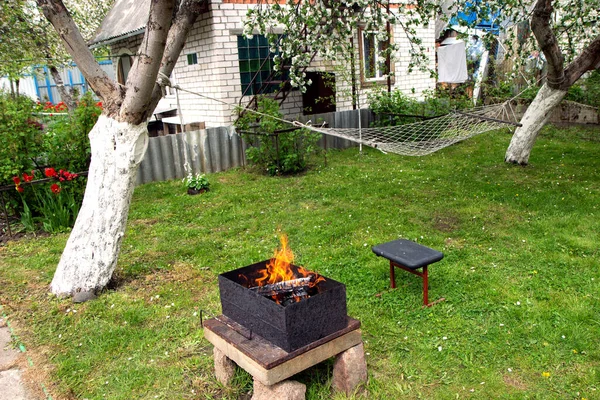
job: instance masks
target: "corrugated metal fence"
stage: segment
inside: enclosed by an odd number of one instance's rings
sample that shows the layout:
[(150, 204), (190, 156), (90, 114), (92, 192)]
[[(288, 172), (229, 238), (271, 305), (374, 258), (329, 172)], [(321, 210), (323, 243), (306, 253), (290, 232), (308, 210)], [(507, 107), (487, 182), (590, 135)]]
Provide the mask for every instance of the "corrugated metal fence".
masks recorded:
[[(218, 127), (183, 133), (149, 138), (148, 149), (140, 165), (137, 178), (137, 184), (176, 179), (183, 179), (186, 175), (186, 162), (193, 174), (218, 172), (245, 165), (245, 154), (246, 144), (235, 131), (234, 127)], [(322, 114), (302, 118), (302, 122), (312, 121), (312, 125), (319, 125), (326, 121), (329, 127), (346, 128), (358, 127), (358, 112), (354, 110)], [(327, 149), (338, 148), (346, 148), (356, 145), (352, 141), (325, 135), (320, 144)], [(373, 119), (370, 110), (364, 109), (360, 111), (362, 126), (367, 127)]]

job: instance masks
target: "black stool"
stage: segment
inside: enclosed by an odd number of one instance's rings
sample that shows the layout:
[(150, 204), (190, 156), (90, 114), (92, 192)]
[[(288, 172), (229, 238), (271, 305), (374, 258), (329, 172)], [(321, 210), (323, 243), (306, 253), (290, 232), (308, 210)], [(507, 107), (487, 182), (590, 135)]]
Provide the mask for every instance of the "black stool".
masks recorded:
[[(419, 276), (423, 278), (423, 302), (425, 306), (430, 306), (428, 299), (428, 265), (439, 261), (444, 257), (443, 253), (405, 239), (400, 239), (371, 247), (372, 251), (377, 255), (385, 258), (390, 261), (390, 272), (391, 288), (396, 288), (394, 266)], [(422, 268), (422, 272), (417, 270)]]

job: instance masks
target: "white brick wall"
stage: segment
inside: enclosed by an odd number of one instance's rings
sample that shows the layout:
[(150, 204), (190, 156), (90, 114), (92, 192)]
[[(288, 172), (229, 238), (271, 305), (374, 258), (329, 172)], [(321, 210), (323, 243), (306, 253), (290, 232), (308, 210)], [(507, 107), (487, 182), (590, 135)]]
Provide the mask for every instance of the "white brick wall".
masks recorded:
[[(240, 104), (241, 90), (237, 49), (237, 36), (241, 31), (243, 26), (242, 22), (249, 7), (254, 5), (222, 3), (213, 1), (210, 11), (201, 16), (190, 31), (187, 42), (177, 62), (172, 79), (180, 86), (201, 95), (179, 92), (180, 103), (185, 123), (203, 121), (207, 127), (229, 125), (234, 121), (233, 110), (239, 104), (245, 106), (251, 98), (246, 98)], [(426, 73), (415, 71), (409, 75), (407, 71), (409, 58), (407, 52), (399, 55), (395, 63), (395, 82), (393, 87), (401, 90), (408, 95), (422, 98), (422, 91), (435, 88), (435, 80)], [(352, 109), (351, 88), (350, 83), (342, 81), (341, 74), (336, 73), (336, 107), (338, 111)], [(299, 91), (294, 91), (288, 97), (281, 109), (290, 119), (302, 113), (302, 97)], [(430, 69), (435, 67), (434, 24), (432, 23), (427, 27), (420, 28), (418, 32), (430, 55)], [(141, 35), (124, 41), (113, 47), (113, 55), (126, 48), (133, 52), (141, 43)], [(402, 49), (408, 49), (408, 41), (400, 27), (393, 27), (395, 43)], [(331, 71), (336, 69), (316, 59), (310, 69), (314, 71)], [(367, 92), (371, 89), (364, 87), (358, 87), (361, 108), (367, 107)], [(198, 65), (187, 65), (187, 55), (191, 53), (197, 53)], [(357, 82), (360, 86), (358, 48), (356, 52)], [(165, 101), (176, 105), (175, 97), (171, 97)]]

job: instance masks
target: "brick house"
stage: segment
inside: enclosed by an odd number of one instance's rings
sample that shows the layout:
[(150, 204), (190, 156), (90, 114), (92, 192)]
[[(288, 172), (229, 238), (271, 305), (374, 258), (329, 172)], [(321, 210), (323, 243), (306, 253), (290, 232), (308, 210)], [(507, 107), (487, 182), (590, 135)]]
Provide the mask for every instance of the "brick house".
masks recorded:
[[(228, 126), (234, 121), (233, 109), (239, 104), (246, 106), (257, 89), (256, 84), (267, 80), (265, 72), (259, 72), (261, 62), (266, 57), (272, 58), (266, 38), (258, 34), (249, 40), (242, 36), (243, 20), (248, 9), (256, 5), (258, 0), (209, 0), (207, 10), (198, 19), (189, 34), (187, 41), (170, 79), (183, 88), (199, 93), (206, 97), (170, 90), (157, 109), (157, 117), (169, 115), (160, 111), (179, 109), (185, 124), (198, 123), (207, 127)], [(356, 55), (360, 61), (356, 66), (355, 77), (355, 88), (335, 74), (334, 69), (317, 59), (312, 62), (307, 72), (313, 83), (304, 95), (298, 90), (291, 90), (281, 108), (284, 114), (291, 118), (303, 114), (354, 109), (357, 105), (350, 93), (354, 91), (359, 94), (358, 105), (362, 108), (367, 107), (367, 92), (380, 84), (387, 88), (388, 80), (376, 66), (373, 53), (363, 49), (375, 47), (375, 35), (359, 31), (357, 37)], [(90, 45), (94, 47), (105, 45), (109, 46), (119, 82), (124, 82), (142, 39), (149, 8), (149, 0), (116, 0), (115, 5), (102, 23)], [(392, 65), (393, 77), (390, 82), (393, 89), (399, 89), (408, 95), (421, 99), (424, 91), (434, 89), (436, 81), (428, 73), (417, 71), (408, 74), (409, 55), (409, 42), (400, 26), (392, 27), (392, 40), (399, 45), (400, 51)], [(429, 68), (433, 70), (435, 65), (435, 21), (419, 29), (418, 34), (427, 49), (430, 61)], [(336, 99), (334, 101), (314, 102), (316, 97)], [(179, 117), (169, 117), (165, 121), (179, 123)], [(397, 12), (404, 5), (392, 4)], [(278, 85), (273, 84), (270, 91), (274, 91)], [(325, 84), (325, 80), (336, 84)]]

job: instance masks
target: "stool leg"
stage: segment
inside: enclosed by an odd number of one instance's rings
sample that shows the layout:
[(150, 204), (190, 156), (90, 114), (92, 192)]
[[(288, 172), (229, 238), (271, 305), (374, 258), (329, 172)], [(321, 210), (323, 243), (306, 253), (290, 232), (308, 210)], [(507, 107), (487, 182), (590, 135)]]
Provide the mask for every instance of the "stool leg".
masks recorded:
[(392, 289), (396, 288), (395, 277), (395, 267), (392, 261), (390, 261), (390, 275), (391, 287)]
[(428, 297), (428, 266), (424, 266), (423, 269), (423, 301), (425, 306), (429, 306)]

